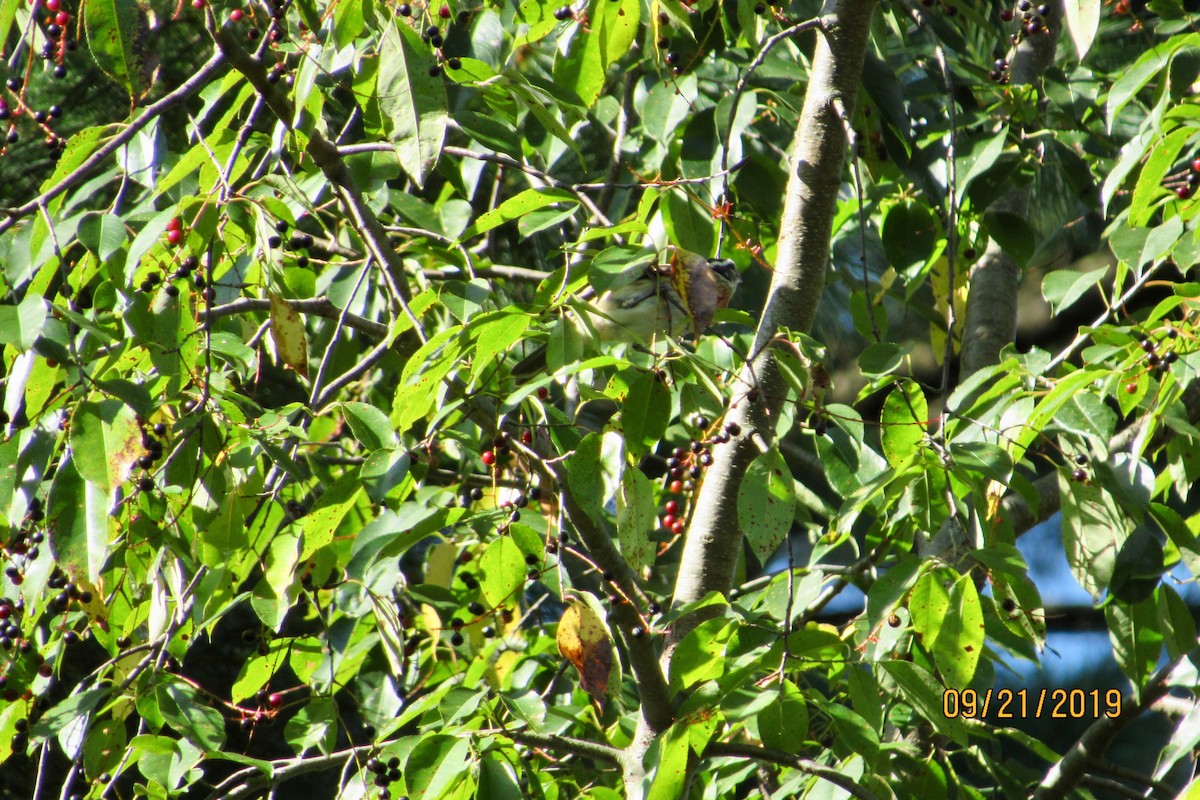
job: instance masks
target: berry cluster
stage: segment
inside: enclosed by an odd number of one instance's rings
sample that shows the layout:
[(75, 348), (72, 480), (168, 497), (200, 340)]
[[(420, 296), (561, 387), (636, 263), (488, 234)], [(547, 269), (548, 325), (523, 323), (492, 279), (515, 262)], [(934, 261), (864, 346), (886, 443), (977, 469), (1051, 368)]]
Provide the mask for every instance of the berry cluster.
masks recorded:
[(1088, 478), (1087, 472), (1082, 468), (1088, 464), (1088, 458), (1081, 454), (1076, 456), (1074, 460), (1077, 467), (1072, 471), (1071, 476), (1072, 480), (1079, 482), (1087, 482)]
[(137, 480), (138, 489), (143, 492), (150, 492), (154, 490), (155, 486), (154, 480), (150, 475), (155, 463), (163, 457), (163, 446), (161, 441), (154, 436), (162, 437), (168, 432), (165, 423), (156, 423), (152, 429), (154, 437), (146, 430), (144, 422), (138, 419), (142, 426), (142, 435), (141, 444), (145, 449), (142, 455), (138, 457), (136, 464), (146, 473)]
[[(400, 760), (397, 756), (389, 758), (386, 762), (376, 757), (372, 757), (366, 761), (366, 767), (369, 772), (375, 775), (373, 782), (380, 789), (376, 797), (380, 800), (391, 800), (391, 794), (387, 787), (391, 784), (401, 780)], [(408, 796), (401, 796), (395, 800), (408, 800)]]
[[(20, 585), (23, 581), (24, 570), (40, 556), (40, 546), (44, 540), (44, 532), (34, 527), (45, 518), (40, 498), (34, 496), (30, 501), (25, 524), (17, 533), (3, 553), (10, 562), (5, 568), (5, 573), (15, 585)], [(6, 620), (8, 616), (0, 606), (0, 621)], [(3, 647), (2, 637), (0, 637), (0, 647)]]
[[(742, 432), (738, 423), (728, 422), (722, 430), (708, 437), (693, 439), (687, 448), (677, 446), (666, 460), (667, 472), (667, 489), (670, 494), (683, 496), (686, 505), (686, 496), (694, 490), (696, 481), (702, 476), (704, 469), (713, 463), (712, 446), (726, 443)], [(681, 503), (675, 499), (668, 499), (663, 506), (663, 515), (660, 519), (662, 528), (674, 535), (681, 535), (685, 528)], [(695, 419), (695, 425), (702, 433), (709, 428), (709, 420), (702, 416)]]
[(239, 708), (241, 716), (238, 721), (240, 729), (249, 733), (259, 722), (271, 723), (275, 717), (275, 713), (282, 707), (284, 700), (282, 693), (278, 692), (270, 692), (263, 688), (256, 695), (257, 709), (250, 710)]
[(1034, 36), (1047, 31), (1047, 19), (1053, 11), (1052, 7), (1046, 3), (1034, 7), (1030, 0), (1018, 0), (1015, 9), (1003, 9), (1000, 13), (1001, 22), (1011, 22), (1016, 20), (1020, 26), (1017, 31), (1012, 34), (1011, 41), (1013, 45), (1019, 44), (1023, 38)]
[[(445, 37), (449, 35), (449, 22), (453, 16), (456, 24), (463, 28), (471, 22), (472, 12), (464, 9), (455, 16), (448, 5), (442, 4), (433, 15), (436, 22), (425, 27), (421, 35), (423, 40), (434, 48), (439, 61), (428, 69), (430, 77), (441, 76), (443, 68), (454, 70), (462, 69), (461, 59), (457, 57), (447, 57), (442, 49), (445, 43)], [(414, 12), (412, 4), (404, 2), (398, 5), (396, 12), (398, 16), (406, 18), (412, 17)], [(447, 27), (444, 33), (441, 27), (444, 23)]]
[(1195, 193), (1197, 188), (1200, 184), (1200, 158), (1195, 158), (1179, 172), (1172, 173), (1164, 177), (1162, 186), (1173, 191), (1180, 200), (1189, 200)]

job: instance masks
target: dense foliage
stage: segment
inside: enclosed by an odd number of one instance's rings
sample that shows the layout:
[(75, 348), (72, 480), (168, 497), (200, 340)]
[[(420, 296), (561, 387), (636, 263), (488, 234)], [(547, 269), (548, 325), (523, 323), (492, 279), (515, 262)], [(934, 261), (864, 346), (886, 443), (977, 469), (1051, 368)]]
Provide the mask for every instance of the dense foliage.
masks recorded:
[[(13, 797), (254, 797), (543, 798), (1062, 796), (1101, 785), (1103, 748), (1140, 714), (1166, 714), (1169, 741), (1158, 760), (1103, 779), (1179, 791), (1198, 742), (1195, 615), (1177, 584), (1200, 573), (1198, 329), (1197, 236), (1199, 32), (1176, 0), (998, 4), (641, 0), (408, 3), (374, 0), (157, 3), (114, 0), (0, 0), (0, 42), (9, 70), (0, 110), (8, 141), (0, 161), (1, 518), (5, 527), (0, 595), (0, 790)], [(1102, 610), (1127, 686), (1025, 701), (1015, 719), (1064, 715), (1089, 722), (1075, 750), (1057, 752), (990, 708), (998, 664), (1041, 657), (1047, 623), (1016, 538), (1059, 510), (1070, 569)], [(743, 275), (741, 294), (695, 339), (597, 345), (579, 315), (588, 294), (626, 285), (671, 246), (734, 259)], [(1018, 283), (1039, 288), (1055, 319), (1089, 316), (1014, 348)], [(865, 608), (844, 620), (821, 615), (849, 587), (865, 592)], [(718, 480), (732, 493), (721, 514), (692, 513)], [(775, 301), (816, 309), (816, 317), (759, 315)], [(789, 207), (825, 232), (797, 244)], [(848, 53), (840, 33), (871, 22), (865, 48)], [(819, 94), (848, 74), (862, 92)], [(1112, 257), (1080, 270), (1068, 262), (1096, 250)], [(788, 159), (808, 140), (829, 159)], [(825, 284), (779, 265), (814, 263)], [(516, 366), (545, 343), (545, 367)], [(732, 541), (729, 560), (703, 549)]]

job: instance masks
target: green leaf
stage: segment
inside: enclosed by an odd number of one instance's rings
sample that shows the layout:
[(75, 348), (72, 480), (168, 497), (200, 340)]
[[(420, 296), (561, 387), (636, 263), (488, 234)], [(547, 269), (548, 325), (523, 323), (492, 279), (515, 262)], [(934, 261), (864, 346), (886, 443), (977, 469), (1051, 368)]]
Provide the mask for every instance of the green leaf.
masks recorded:
[(337, 741), (339, 720), (337, 710), (332, 698), (317, 696), (305, 705), (288, 721), (284, 731), (285, 738), (298, 756), (315, 747), (323, 754), (327, 755), (333, 751)]
[(402, 167), (417, 186), (422, 186), (441, 151), (448, 119), (445, 86), (440, 75), (431, 76), (429, 71), (436, 63), (428, 47), (410, 26), (395, 22), (385, 26), (379, 49), (379, 70), (376, 86), (380, 110), (391, 123), (391, 138)]
[(608, 500), (613, 496), (623, 462), (623, 439), (614, 432), (603, 435), (591, 432), (581, 440), (568, 464), (568, 483), (578, 502), (593, 519), (601, 518)]
[(347, 402), (340, 405), (356, 438), (369, 451), (395, 447), (398, 442), (396, 435), (386, 414), (375, 406), (360, 402)]
[(945, 690), (930, 673), (918, 665), (907, 661), (893, 660), (881, 662), (881, 665), (900, 687), (903, 696), (923, 718), (929, 722), (935, 730), (947, 736), (960, 746), (966, 747), (969, 740), (969, 732), (965, 723), (960, 717), (946, 715), (943, 708), (943, 697)]
[(640, 21), (641, 3), (636, 0), (592, 0), (587, 8), (590, 28), (578, 30), (572, 38), (566, 56), (558, 58), (554, 66), (554, 82), (574, 90), (589, 108), (595, 103), (604, 85), (607, 69), (614, 62), (628, 54), (634, 42)]
[(93, 483), (84, 480), (76, 468), (74, 461), (64, 460), (56, 471), (47, 502), (47, 525), (51, 547), (56, 562), (68, 575), (85, 578), (95, 584), (108, 557), (110, 496)]
[(360, 499), (363, 489), (356, 476), (347, 474), (333, 484), (319, 500), (317, 505), (304, 519), (303, 547), (300, 558), (305, 559), (309, 557), (318, 549), (330, 543), (348, 513)]
[(1151, 597), (1132, 605), (1116, 602), (1109, 603), (1105, 609), (1105, 616), (1113, 646), (1113, 654), (1122, 671), (1139, 690), (1145, 687), (1147, 681), (1153, 674), (1163, 646), (1163, 638), (1158, 617), (1156, 598)]
[(0, 306), (0, 344), (12, 345), (22, 352), (30, 350), (43, 331), (48, 316), (45, 302), (42, 297), (31, 294), (25, 297), (16, 306), (8, 305)]
[(190, 685), (172, 678), (155, 686), (154, 695), (164, 719), (176, 732), (205, 752), (215, 752), (221, 750), (225, 742), (224, 719), (220, 712), (203, 702), (200, 693)]
[(1075, 578), (1097, 601), (1108, 587), (1113, 575), (1117, 554), (1129, 534), (1129, 520), (1119, 511), (1110, 495), (1094, 486), (1070, 480), (1060, 473), (1059, 484), (1062, 500), (1062, 537), (1068, 563)]
[(98, 402), (84, 401), (76, 406), (71, 423), (71, 445), (77, 467), (83, 478), (108, 493), (127, 480), (134, 464), (144, 451), (141, 442), (141, 434), (134, 411), (121, 401), (105, 399)]
[(648, 479), (639, 469), (627, 469), (622, 472), (620, 488), (616, 497), (616, 524), (622, 555), (634, 570), (640, 572), (644, 569), (653, 566), (655, 558), (655, 542), (649, 537), (656, 524), (656, 513), (652, 487)]
[(942, 227), (936, 215), (927, 205), (915, 200), (903, 200), (884, 210), (880, 235), (890, 265), (900, 272), (924, 265), (933, 254), (936, 244), (943, 235)]
[(766, 564), (769, 558), (785, 541), (796, 515), (796, 508), (793, 478), (785, 460), (773, 445), (767, 452), (761, 454), (749, 465), (739, 486), (738, 505), (739, 524), (760, 564)]
[(971, 184), (991, 169), (1001, 157), (1006, 143), (1008, 130), (1007, 126), (1003, 126), (995, 135), (983, 142), (974, 142), (974, 149), (969, 153), (959, 158), (958, 174), (960, 175), (956, 201), (961, 205)]
[(1051, 306), (1055, 313), (1059, 313), (1073, 305), (1090, 289), (1101, 282), (1110, 269), (1106, 266), (1086, 272), (1078, 272), (1074, 270), (1061, 270), (1049, 273), (1043, 280), (1042, 289), (1043, 296)]
[(760, 714), (758, 720), (759, 731), (764, 747), (789, 752), (800, 752), (808, 736), (808, 714), (807, 703), (803, 693), (791, 680), (783, 679), (777, 692), (777, 700), (766, 707)]
[(127, 237), (124, 221), (113, 213), (89, 213), (79, 220), (79, 243), (94, 252), (100, 260), (106, 261), (125, 244)]
[(918, 579), (922, 563), (921, 559), (910, 556), (902, 558), (873, 582), (868, 592), (868, 623), (872, 630), (878, 628), (886, 615), (890, 614), (901, 601)]
[(435, 800), (471, 770), (473, 760), (470, 746), (467, 740), (443, 734), (434, 734), (423, 737), (408, 755), (403, 767), (405, 782), (412, 800)]
[(149, 88), (145, 59), (143, 53), (148, 27), (145, 12), (135, 0), (91, 0), (82, 5), (83, 27), (90, 52), (97, 65), (107, 76), (120, 85), (131, 98), (141, 98)]
[(1065, 22), (1076, 50), (1078, 60), (1082, 62), (1094, 42), (1099, 25), (1102, 5), (1101, 0), (1064, 0)]
[(686, 635), (676, 648), (670, 664), (670, 680), (673, 688), (685, 689), (700, 682), (719, 678), (726, 670), (726, 648), (737, 628), (733, 621), (724, 617), (716, 617), (704, 621)]
[(907, 352), (907, 348), (895, 343), (887, 342), (873, 342), (863, 350), (858, 359), (858, 365), (865, 377), (878, 377), (895, 371), (902, 365), (904, 356)]
[(641, 372), (633, 382), (621, 406), (621, 428), (625, 435), (624, 440), (632, 458), (639, 459), (645, 454), (661, 439), (669, 424), (671, 413), (671, 395), (667, 388), (657, 376), (649, 372)]
[(502, 536), (491, 541), (486, 547), (479, 561), (481, 570), (480, 585), (483, 596), (489, 605), (494, 608), (513, 602), (516, 594), (526, 579), (525, 555), (511, 538)]
[(676, 800), (684, 796), (684, 787), (688, 774), (687, 766), (689, 747), (689, 739), (688, 724), (676, 722), (660, 740), (657, 764), (654, 771), (654, 777), (645, 800)]
[(571, 193), (560, 189), (527, 189), (503, 202), (497, 207), (480, 215), (456, 240), (456, 244), (493, 229), (504, 223), (515, 220), (532, 211), (560, 203), (577, 204), (577, 200)]
[(1006, 254), (1010, 256), (1021, 266), (1027, 265), (1036, 252), (1039, 238), (1035, 230), (1026, 218), (1011, 212), (988, 208), (984, 215), (984, 220), (989, 236), (999, 244)]
[(881, 448), (885, 457), (893, 467), (897, 467), (914, 455), (925, 437), (925, 429), (928, 419), (928, 404), (922, 391), (915, 381), (906, 379), (899, 382), (885, 400), (881, 416)]
[[(280, 629), (287, 614), (299, 595), (300, 588), (296, 577), (300, 539), (293, 533), (281, 533), (273, 538), (264, 557), (265, 564), (262, 577), (255, 586), (251, 598), (251, 605), (261, 621), (268, 629), (275, 631)], [(239, 547), (247, 547), (244, 540)]]
[(942, 623), (931, 646), (927, 643), (939, 671), (945, 679), (948, 688), (962, 689), (967, 687), (975, 675), (985, 638), (985, 628), (980, 600), (971, 575), (963, 575), (952, 584), (949, 595), (949, 611)]

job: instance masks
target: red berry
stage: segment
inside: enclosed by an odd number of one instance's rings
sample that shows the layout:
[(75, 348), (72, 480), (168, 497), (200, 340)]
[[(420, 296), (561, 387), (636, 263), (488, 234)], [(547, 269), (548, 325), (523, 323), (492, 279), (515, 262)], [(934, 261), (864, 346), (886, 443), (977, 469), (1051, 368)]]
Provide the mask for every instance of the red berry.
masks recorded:
[(271, 693), (267, 699), (267, 704), (272, 708), (278, 708), (282, 705), (283, 701), (282, 695), (279, 693)]
[(549, 392), (548, 388), (543, 386), (538, 388), (537, 395), (540, 400), (546, 400), (549, 396)]
[(1127, 394), (1134, 394), (1137, 390), (1137, 383), (1131, 382), (1124, 387)]
[(235, 9), (230, 12), (229, 17), (231, 21), (236, 22), (242, 20), (244, 16), (244, 12), (240, 9)]
[(183, 239), (183, 232), (178, 229), (167, 230), (167, 240), (170, 245), (178, 245)]
[(1200, 173), (1200, 158), (1195, 158), (1191, 163), (1191, 167), (1194, 172)]
[(676, 535), (681, 535), (684, 531), (684, 523), (677, 519), (671, 527), (672, 533)]
[(662, 526), (666, 529), (671, 529), (677, 520), (675, 516), (669, 513), (662, 516)]
[(1010, 22), (1013, 18), (1013, 12), (1009, 9), (1005, 9), (1000, 12), (1000, 20), (1004, 22)]
[(46, 9), (51, 12), (56, 12), (60, 10), (61, 6), (61, 0), (46, 0), (45, 5)]
[(487, 450), (482, 453), (481, 458), (484, 464), (490, 467), (495, 463), (496, 459), (495, 453), (491, 450)]
[(438, 11), (438, 15), (443, 19), (449, 19), (451, 16), (451, 12), (450, 8), (446, 5), (442, 5)]
[(1115, 9), (1115, 13), (1119, 15), (1123, 15), (1128, 13), (1130, 9), (1130, 3), (1126, 0), (1120, 0), (1116, 4)]
[(1180, 187), (1176, 188), (1175, 193), (1179, 199), (1184, 200), (1191, 198), (1191, 188), (1185, 185)]
[(205, 0), (192, 0), (192, 6), (197, 9), (202, 9), (206, 6)]
[(166, 228), (168, 231), (175, 230), (182, 230), (182, 219), (178, 217), (174, 217), (167, 222)]
[(674, 500), (668, 500), (664, 506), (664, 510), (669, 514), (674, 515), (678, 514), (678, 503)]
[(532, 434), (530, 431), (527, 430), (522, 432), (521, 437), (522, 443), (527, 444), (531, 444), (533, 439)]
[(55, 23), (59, 25), (64, 27), (68, 24), (70, 20), (70, 16), (67, 12), (63, 11), (59, 11), (55, 17)]
[(38, 669), (39, 675), (46, 678), (50, 677), (52, 675), (53, 671), (52, 665), (48, 663), (43, 663)]
[(683, 491), (683, 483), (679, 480), (673, 480), (669, 485), (669, 491), (673, 493), (678, 494)]

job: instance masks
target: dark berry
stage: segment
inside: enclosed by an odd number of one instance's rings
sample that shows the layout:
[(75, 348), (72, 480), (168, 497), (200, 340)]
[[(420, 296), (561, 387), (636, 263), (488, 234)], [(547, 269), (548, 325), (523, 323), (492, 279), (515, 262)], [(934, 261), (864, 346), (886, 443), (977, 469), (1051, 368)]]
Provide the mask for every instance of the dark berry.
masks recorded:
[(1086, 455), (1081, 454), (1076, 456), (1075, 461), (1078, 465), (1086, 465), (1088, 462)]
[(61, 118), (63, 115), (63, 109), (58, 105), (51, 105), (48, 110), (49, 115), (53, 118)]
[(154, 488), (154, 484), (153, 480), (147, 477), (143, 477), (138, 480), (138, 488), (143, 492), (151, 492)]
[(65, 66), (60, 64), (55, 67), (53, 71), (54, 78), (61, 79), (66, 78), (67, 70)]
[(411, 16), (412, 12), (411, 6), (407, 3), (401, 3), (397, 8), (397, 12), (400, 16), (405, 17)]
[(444, 40), (440, 33), (430, 36), (430, 44), (435, 48), (440, 48), (444, 45)]
[(639, 626), (634, 626), (630, 631), (631, 636), (635, 639), (639, 639), (643, 638), (645, 634), (645, 630)]
[(447, 60), (446, 64), (448, 69), (455, 70), (461, 69), (462, 65), (461, 59), (456, 57), (452, 57)]
[(553, 12), (556, 19), (560, 21), (564, 21), (573, 16), (572, 9), (568, 6), (563, 6), (558, 8)]
[(460, 633), (456, 632), (451, 635), (450, 640), (452, 645), (457, 647), (462, 645), (465, 641), (463, 635)]
[(766, 9), (765, 3), (759, 2), (753, 8), (754, 13), (757, 15), (761, 15), (765, 13)]

